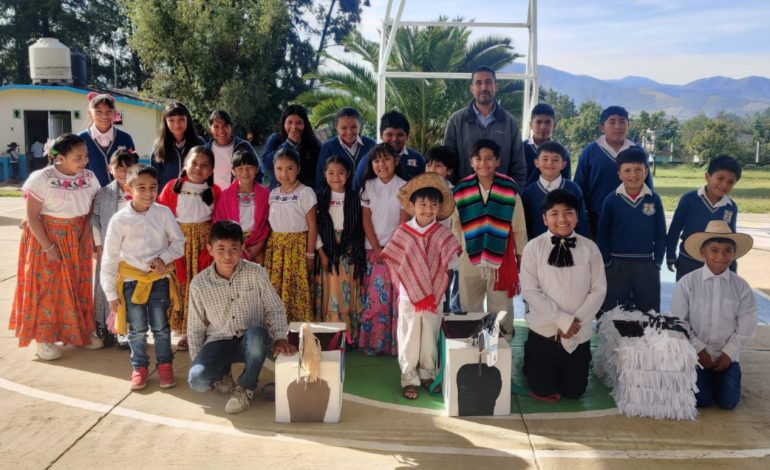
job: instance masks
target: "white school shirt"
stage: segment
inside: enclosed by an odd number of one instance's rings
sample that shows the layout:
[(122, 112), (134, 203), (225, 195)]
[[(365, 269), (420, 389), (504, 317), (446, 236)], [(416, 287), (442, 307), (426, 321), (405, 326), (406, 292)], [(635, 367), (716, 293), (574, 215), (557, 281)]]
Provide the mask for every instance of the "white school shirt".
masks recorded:
[[(328, 211), (333, 224), (334, 230), (338, 232), (344, 230), (344, 208), (345, 192), (337, 192), (331, 191), (331, 197)], [(318, 233), (316, 241), (316, 250), (324, 246), (319, 233)]]
[(280, 193), (280, 187), (275, 188), (270, 192), (269, 201), (269, 214), (268, 218), (271, 228), (274, 232), (285, 233), (293, 233), (304, 232), (308, 230), (307, 219), (307, 214), (317, 203), (315, 192), (307, 186), (300, 184), (290, 193)]
[(41, 214), (61, 218), (73, 218), (83, 216), (90, 212), (93, 200), (100, 188), (100, 184), (94, 173), (87, 169), (77, 175), (71, 176), (64, 175), (52, 165), (33, 172), (28, 178), (22, 187), (25, 197), (33, 197), (42, 203)]
[(253, 191), (246, 193), (239, 193), (237, 194), (239, 209), (239, 222), (244, 233), (250, 232), (254, 229), (255, 223), (255, 195)]
[(178, 195), (176, 213), (176, 218), (179, 223), (199, 223), (211, 220), (213, 212), (213, 206), (206, 205), (201, 196), (204, 191), (209, 188), (208, 183), (200, 183), (200, 184), (184, 181), (181, 191)]
[[(423, 234), (437, 222), (435, 220), (424, 227), (421, 227), (417, 222), (415, 216), (405, 223), (411, 228), (421, 234)], [(449, 261), (447, 268), (449, 270), (456, 270), (458, 267), (458, 255), (453, 253)], [(399, 298), (409, 301), (409, 297), (407, 291), (402, 283), (399, 282)], [(442, 295), (437, 304), (440, 308), (443, 303), (445, 295)], [(426, 242), (425, 238), (420, 240), (425, 247)]]
[[(365, 185), (365, 189), (361, 194), (361, 206), (371, 209), (372, 215), (372, 221), (377, 239), (381, 247), (384, 247), (390, 239), (397, 228), (400, 224), (400, 215), (401, 205), (397, 198), (398, 191), (406, 182), (395, 174), (394, 176), (388, 183), (384, 183), (378, 178), (374, 178), (366, 181)], [(365, 241), (365, 249), (373, 249), (367, 237)]]
[(141, 213), (134, 210), (130, 203), (117, 212), (109, 222), (105, 238), (101, 266), (100, 281), (108, 302), (117, 299), (118, 295), (116, 284), (119, 262), (122, 260), (134, 267), (146, 272), (150, 271), (150, 263), (154, 258), (159, 258), (168, 264), (184, 255), (185, 239), (171, 211), (168, 207), (153, 203), (147, 211)]
[(706, 192), (706, 185), (702, 185), (704, 186), (699, 187), (697, 191), (697, 195), (706, 201), (711, 208), (716, 209), (725, 206), (731, 206), (734, 202), (726, 195), (721, 197), (718, 203), (712, 204), (708, 198)]
[(221, 188), (228, 188), (231, 184), (232, 156), (234, 149), (234, 139), (229, 146), (220, 146), (214, 140), (212, 143), (211, 148), (215, 158), (213, 176), (214, 174), (214, 183)]
[(627, 138), (625, 139), (623, 144), (620, 149), (616, 151), (607, 141), (605, 135), (603, 135), (596, 139), (596, 143), (610, 155), (613, 159), (617, 157), (619, 153), (629, 148), (635, 144)]
[(671, 314), (687, 322), (689, 326), (690, 342), (698, 353), (705, 348), (714, 361), (724, 352), (734, 361), (738, 363), (741, 349), (750, 343), (756, 331), (758, 313), (754, 294), (746, 281), (728, 269), (716, 276), (705, 264), (704, 266), (684, 276), (676, 284), (671, 306)]
[(546, 192), (550, 192), (561, 187), (563, 177), (559, 174), (553, 181), (548, 181), (544, 179), (542, 175), (539, 178), (539, 182), (541, 186)]
[(92, 139), (100, 146), (104, 148), (108, 148), (110, 147), (115, 136), (116, 132), (115, 128), (111, 126), (105, 133), (100, 132), (94, 124), (89, 127), (89, 132)]
[(580, 322), (581, 327), (577, 334), (568, 339), (561, 338), (562, 347), (570, 354), (581, 344), (590, 340), (592, 332), (592, 321), (604, 302), (606, 291), (606, 282), (603, 259), (597, 245), (590, 240), (574, 232), (569, 236), (577, 238), (575, 248), (571, 249), (574, 265), (570, 267), (557, 267), (548, 264), (548, 259), (553, 247), (550, 230), (530, 241), (523, 250), (520, 274), (522, 293), (529, 306), (529, 311), (525, 316), (529, 329), (545, 337), (555, 336), (559, 331), (567, 332), (576, 317)]

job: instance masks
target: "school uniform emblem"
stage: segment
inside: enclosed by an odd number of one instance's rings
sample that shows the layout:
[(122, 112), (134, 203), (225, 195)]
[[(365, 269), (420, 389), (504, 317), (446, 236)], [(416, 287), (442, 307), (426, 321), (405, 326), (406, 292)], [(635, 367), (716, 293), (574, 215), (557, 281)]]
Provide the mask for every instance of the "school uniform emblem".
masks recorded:
[(417, 167), (417, 163), (416, 159), (408, 159), (407, 162), (407, 166), (412, 167)]
[(644, 215), (650, 216), (654, 215), (656, 211), (654, 203), (644, 203), (643, 206), (642, 211)]
[(730, 224), (732, 221), (732, 217), (733, 219), (734, 212), (730, 210), (725, 210), (723, 214), (723, 219), (726, 223)]

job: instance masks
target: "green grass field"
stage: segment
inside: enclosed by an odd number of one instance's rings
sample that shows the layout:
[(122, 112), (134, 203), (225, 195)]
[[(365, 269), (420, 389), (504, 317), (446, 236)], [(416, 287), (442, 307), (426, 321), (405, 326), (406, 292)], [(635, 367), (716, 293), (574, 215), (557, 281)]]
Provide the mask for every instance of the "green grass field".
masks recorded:
[[(697, 188), (705, 183), (704, 176), (706, 168), (687, 165), (679, 166), (658, 166), (654, 178), (655, 191), (661, 196), (666, 213), (672, 214), (676, 207), (681, 196), (686, 192)], [(741, 178), (736, 185), (730, 195), (736, 202), (741, 213), (770, 213), (770, 168), (766, 169), (745, 169)]]

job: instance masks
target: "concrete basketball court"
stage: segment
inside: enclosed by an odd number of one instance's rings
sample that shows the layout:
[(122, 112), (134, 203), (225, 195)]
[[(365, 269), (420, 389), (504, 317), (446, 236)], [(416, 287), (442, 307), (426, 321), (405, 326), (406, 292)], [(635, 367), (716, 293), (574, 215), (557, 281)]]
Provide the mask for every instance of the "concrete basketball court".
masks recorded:
[[(192, 392), (185, 380), (190, 361), (186, 353), (179, 353), (174, 362), (178, 386), (161, 392), (153, 369), (147, 389), (139, 392), (128, 391), (129, 366), (128, 352), (115, 349), (96, 351), (69, 349), (59, 361), (47, 362), (37, 360), (34, 347), (19, 349), (7, 321), (16, 281), (16, 267), (23, 203), (20, 198), (0, 198), (0, 401), (0, 468), (223, 468), (249, 466), (265, 468), (443, 468), (568, 468), (572, 469), (727, 468), (770, 468), (770, 407), (767, 402), (770, 391), (770, 352), (769, 299), (761, 298), (763, 310), (756, 339), (742, 356), (743, 378), (742, 402), (734, 412), (704, 409), (697, 421), (682, 422), (622, 417), (614, 409), (579, 413), (520, 413), (498, 418), (447, 418), (433, 411), (388, 404), (346, 395), (340, 424), (275, 424), (273, 404), (257, 396), (247, 412), (231, 416), (224, 412), (225, 395)], [(741, 215), (741, 222), (757, 240), (757, 249), (740, 262), (739, 272), (757, 289), (770, 295), (770, 217)], [(264, 369), (260, 383), (270, 382), (273, 372)], [(398, 370), (382, 370), (397, 377)]]

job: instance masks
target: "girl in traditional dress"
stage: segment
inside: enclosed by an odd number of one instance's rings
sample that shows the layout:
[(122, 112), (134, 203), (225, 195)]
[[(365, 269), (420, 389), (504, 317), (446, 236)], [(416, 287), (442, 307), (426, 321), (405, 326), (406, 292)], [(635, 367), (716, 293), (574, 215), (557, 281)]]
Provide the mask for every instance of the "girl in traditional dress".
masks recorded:
[(180, 177), (167, 183), (158, 198), (158, 203), (169, 207), (174, 214), (185, 237), (185, 256), (176, 261), (176, 271), (181, 291), (180, 296), (183, 300), (182, 307), (178, 313), (170, 316), (169, 323), (173, 331), (183, 334), (177, 344), (177, 350), (187, 350), (187, 313), (189, 297), (189, 285), (194, 276), (211, 264), (211, 258), (206, 248), (214, 208), (221, 191), (213, 180), (214, 158), (212, 151), (203, 146), (198, 146), (191, 148), (185, 161), (184, 169)]
[[(94, 291), (95, 319), (97, 326), (97, 333), (107, 347), (114, 346), (116, 339), (107, 328), (106, 322), (110, 309), (100, 282), (101, 258), (104, 238), (106, 234), (108, 225), (113, 215), (130, 202), (130, 195), (127, 185), (127, 170), (138, 163), (138, 156), (133, 151), (122, 149), (113, 153), (108, 167), (111, 175), (114, 179), (111, 183), (100, 189), (94, 200), (93, 216), (91, 220), (94, 244), (95, 248), (94, 255), (97, 261), (96, 267)], [(120, 347), (128, 347), (127, 339), (123, 336), (119, 342)]]
[(115, 100), (110, 94), (98, 94), (93, 92), (88, 95), (89, 103), (88, 114), (92, 121), (92, 125), (87, 129), (81, 132), (79, 136), (86, 143), (88, 155), (88, 164), (87, 168), (95, 174), (101, 186), (105, 186), (113, 180), (108, 170), (110, 157), (117, 149), (129, 149), (134, 150), (135, 146), (131, 136), (113, 125), (117, 117)]
[(93, 200), (100, 187), (98, 180), (93, 172), (86, 169), (88, 161), (88, 151), (84, 141), (74, 134), (65, 134), (56, 139), (48, 152), (53, 164), (31, 174), (22, 188), (26, 202), (26, 222), (23, 226), (18, 263), (17, 284), (10, 316), (10, 327), (18, 338), (20, 347), (28, 346), (33, 339), (37, 342), (37, 356), (44, 361), (61, 358), (61, 352), (55, 342), (97, 349), (103, 346), (95, 331), (92, 285), (92, 261), (93, 245), (90, 221)]
[(327, 159), (324, 172), (325, 184), (318, 194), (317, 220), (320, 245), (318, 252), (320, 260), (320, 267), (316, 285), (316, 311), (322, 322), (344, 322), (350, 338), (353, 342), (358, 335), (358, 318), (362, 308), (361, 285), (366, 267), (366, 254), (364, 248), (365, 233), (362, 226), (360, 198), (351, 188), (351, 170), (348, 159), (335, 155)]
[(232, 163), (232, 171), (236, 181), (223, 191), (216, 204), (213, 216), (213, 223), (223, 220), (231, 220), (239, 223), (244, 233), (244, 240), (242, 258), (262, 264), (264, 256), (264, 249), (270, 230), (268, 221), (269, 191), (256, 182), (259, 166), (259, 162), (255, 154), (247, 150), (238, 150), (233, 154)]
[(314, 320), (310, 280), (315, 264), (315, 245), (317, 236), (316, 217), (316, 195), (312, 189), (302, 184), (298, 179), (300, 168), (300, 156), (294, 149), (283, 148), (276, 153), (273, 160), (274, 174), (280, 185), (270, 192), (269, 205), (269, 220), (272, 232), (268, 240), (265, 258), (265, 267), (276, 290), (284, 304), (289, 321), (310, 321)]
[(151, 164), (158, 172), (160, 179), (159, 184), (161, 189), (171, 180), (179, 177), (184, 167), (184, 160), (190, 149), (195, 146), (206, 144), (205, 140), (198, 135), (193, 124), (193, 120), (188, 110), (182, 103), (172, 102), (165, 107), (162, 114), (159, 134), (151, 156)]
[(406, 182), (396, 175), (397, 155), (392, 146), (383, 143), (373, 147), (369, 154), (369, 161), (364, 183), (361, 189), (361, 198), (363, 226), (366, 236), (366, 271), (364, 281), (364, 307), (360, 322), (359, 347), (370, 355), (374, 355), (383, 353), (397, 355), (396, 343), (397, 287), (392, 284), (388, 270), (382, 257), (382, 251), (405, 216), (397, 199), (398, 191)]

